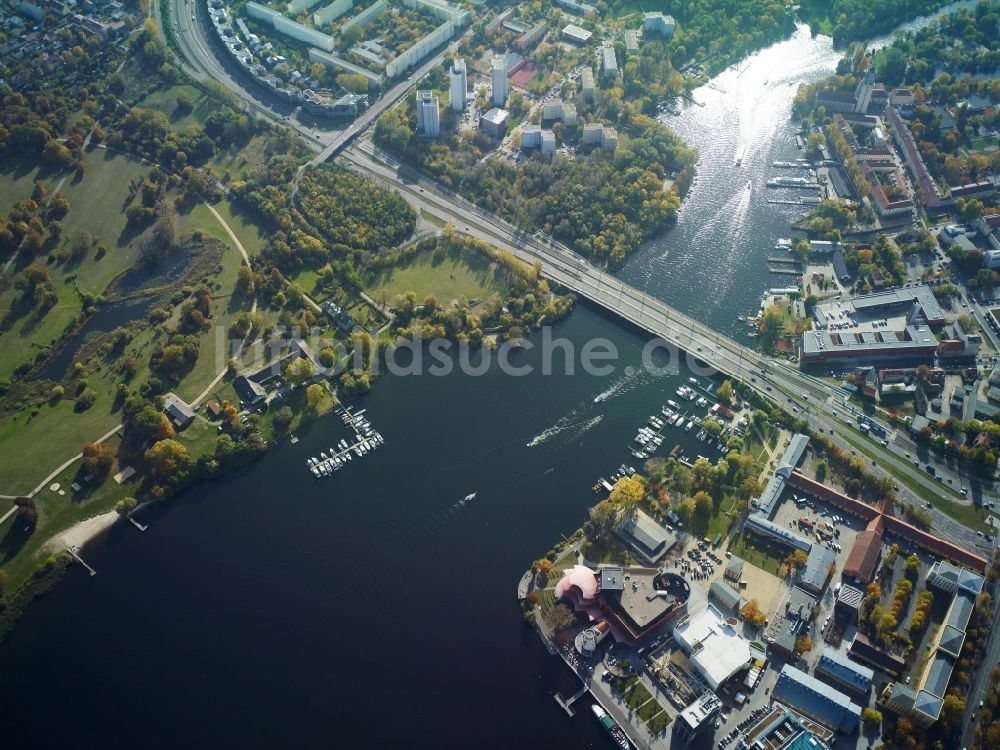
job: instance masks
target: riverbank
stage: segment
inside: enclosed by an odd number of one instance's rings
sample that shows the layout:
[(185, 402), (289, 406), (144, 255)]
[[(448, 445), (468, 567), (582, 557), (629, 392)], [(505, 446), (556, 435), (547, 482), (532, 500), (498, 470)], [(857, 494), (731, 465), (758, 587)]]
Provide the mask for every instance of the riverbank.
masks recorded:
[(69, 548), (81, 548), (104, 532), (111, 528), (118, 520), (120, 516), (116, 511), (112, 510), (97, 515), (77, 523), (67, 529), (52, 536), (43, 546), (43, 551), (52, 554), (62, 552)]

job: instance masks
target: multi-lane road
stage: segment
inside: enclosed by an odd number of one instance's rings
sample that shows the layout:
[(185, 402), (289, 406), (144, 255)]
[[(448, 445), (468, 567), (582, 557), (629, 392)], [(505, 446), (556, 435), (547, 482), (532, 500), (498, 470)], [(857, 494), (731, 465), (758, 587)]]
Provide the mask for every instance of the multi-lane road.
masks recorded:
[[(799, 415), (844, 446), (863, 445), (876, 473), (907, 477), (907, 483), (965, 505), (971, 501), (957, 492), (962, 478), (941, 464), (937, 472), (944, 480), (951, 478), (955, 490), (913, 465), (911, 445), (904, 435), (897, 435), (885, 446), (877, 445), (860, 435), (843, 402), (843, 392), (837, 387), (805, 373), (782, 361), (770, 360), (590, 264), (564, 246), (540, 240), (446, 189), (363, 139), (348, 141), (408, 92), (424, 74), (441, 63), (444, 52), (428, 61), (367, 112), (361, 126), (320, 134), (277, 105), (262, 103), (262, 93), (238, 71), (231, 75), (209, 36), (212, 32), (200, 15), (205, 9), (191, 0), (170, 0), (171, 18), (180, 48), (201, 78), (215, 79), (248, 102), (256, 113), (295, 128), (318, 153), (315, 164), (340, 151), (341, 162), (404, 196), (415, 207), (450, 222), (456, 230), (485, 240), (530, 263), (539, 262), (545, 276), (648, 332), (678, 346), (711, 367), (740, 380)], [(942, 514), (935, 514), (935, 531), (971, 549), (980, 538)], [(909, 488), (901, 485), (900, 492), (907, 501), (924, 504)]]

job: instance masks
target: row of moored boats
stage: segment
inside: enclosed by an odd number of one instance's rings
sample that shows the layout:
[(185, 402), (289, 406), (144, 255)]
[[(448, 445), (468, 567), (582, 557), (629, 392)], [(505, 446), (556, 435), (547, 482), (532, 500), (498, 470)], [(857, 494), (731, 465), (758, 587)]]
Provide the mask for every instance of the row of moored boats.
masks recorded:
[(364, 410), (355, 414), (348, 408), (338, 408), (338, 412), (345, 424), (354, 431), (356, 438), (355, 442), (349, 444), (346, 439), (342, 439), (327, 452), (321, 452), (319, 456), (307, 458), (307, 465), (316, 478), (320, 478), (330, 476), (340, 470), (355, 457), (360, 458), (374, 451), (385, 442), (383, 437), (364, 416)]

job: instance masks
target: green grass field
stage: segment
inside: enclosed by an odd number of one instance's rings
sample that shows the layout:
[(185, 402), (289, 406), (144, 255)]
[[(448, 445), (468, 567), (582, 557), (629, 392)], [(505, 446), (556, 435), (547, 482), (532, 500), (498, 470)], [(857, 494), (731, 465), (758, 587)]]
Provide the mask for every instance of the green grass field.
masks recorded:
[(783, 560), (776, 554), (743, 535), (737, 535), (730, 544), (728, 551), (757, 567), (780, 577), (780, 570)]
[(427, 295), (434, 295), (442, 306), (463, 295), (468, 298), (481, 298), (506, 291), (507, 285), (497, 277), (492, 263), (477, 257), (448, 255), (438, 263), (432, 253), (420, 253), (412, 258), (405, 266), (385, 271), (374, 285), (366, 291), (377, 301), (385, 300), (391, 304), (395, 296), (413, 291), (421, 303)]
[[(161, 111), (167, 116), (175, 130), (180, 131), (193, 124), (202, 125), (206, 117), (221, 106), (218, 102), (204, 94), (196, 87), (182, 84), (172, 86), (152, 92), (143, 99), (140, 106)], [(192, 111), (184, 113), (177, 111), (177, 97), (180, 94), (186, 95), (193, 105)]]

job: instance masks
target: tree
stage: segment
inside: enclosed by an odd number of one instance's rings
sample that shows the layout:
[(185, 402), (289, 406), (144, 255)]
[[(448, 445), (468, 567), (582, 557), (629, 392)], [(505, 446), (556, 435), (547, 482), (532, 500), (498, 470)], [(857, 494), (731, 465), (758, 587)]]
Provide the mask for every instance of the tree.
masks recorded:
[(314, 383), (308, 386), (306, 393), (308, 409), (313, 413), (317, 413), (320, 405), (328, 392), (324, 386), (318, 383)]
[(758, 627), (763, 623), (766, 618), (764, 613), (760, 609), (756, 599), (752, 599), (746, 603), (741, 611), (741, 614), (744, 620)]
[(559, 603), (550, 611), (549, 622), (556, 634), (565, 632), (574, 626), (576, 622), (576, 617), (574, 612), (565, 604)]
[(763, 490), (763, 486), (757, 477), (751, 476), (744, 479), (740, 486), (740, 494), (745, 500), (750, 498), (759, 496)]
[(613, 487), (609, 497), (610, 502), (621, 512), (627, 515), (645, 497), (645, 486), (641, 477), (634, 475), (633, 476), (620, 478)]
[(793, 562), (796, 568), (801, 568), (806, 565), (808, 558), (807, 554), (801, 549), (797, 549), (793, 554)]
[(363, 94), (368, 92), (368, 81), (363, 75), (351, 73), (342, 73), (336, 77), (337, 84), (342, 88), (356, 94)]
[(190, 463), (190, 456), (186, 447), (172, 438), (156, 442), (145, 454), (145, 459), (156, 476), (160, 478), (165, 479), (187, 468)]
[(731, 403), (733, 396), (733, 385), (731, 380), (726, 379), (717, 390), (716, 394), (720, 399), (726, 403)]
[(812, 649), (813, 643), (811, 637), (805, 634), (797, 636), (794, 647), (795, 653), (800, 656)]
[(589, 513), (591, 521), (596, 529), (600, 532), (605, 532), (611, 529), (617, 519), (617, 509), (613, 503), (609, 500), (604, 500), (591, 508)]
[(118, 514), (123, 517), (127, 517), (134, 511), (137, 506), (137, 500), (133, 497), (125, 497), (116, 503), (115, 509)]
[(157, 265), (168, 256), (175, 246), (176, 238), (176, 212), (171, 201), (161, 201), (156, 222), (143, 236), (140, 241), (140, 261), (148, 267)]
[(674, 510), (683, 524), (689, 524), (694, 515), (695, 507), (694, 501), (690, 497), (680, 500), (674, 508)]
[(875, 709), (867, 708), (867, 707), (862, 710), (861, 717), (864, 723), (871, 726), (876, 726), (881, 724), (883, 718), (881, 712)]
[(305, 357), (301, 357), (286, 363), (283, 374), (288, 381), (294, 385), (300, 385), (312, 378), (315, 374), (315, 368), (311, 360)]
[(18, 523), (24, 524), (32, 531), (37, 524), (38, 516), (34, 501), (27, 497), (22, 496), (15, 499), (15, 505), (18, 509), (16, 517)]
[(83, 446), (81, 468), (84, 474), (88, 474), (98, 477), (103, 477), (109, 472), (114, 462), (116, 452), (113, 446), (99, 443), (87, 443)]
[(543, 558), (537, 561), (537, 573), (540, 585), (543, 587), (547, 584), (553, 568), (553, 563), (547, 558)]
[(281, 428), (287, 427), (291, 422), (294, 416), (290, 406), (284, 405), (276, 411), (273, 417), (273, 424), (278, 427)]
[(703, 527), (707, 525), (708, 521), (712, 514), (713, 504), (711, 496), (706, 491), (699, 491), (694, 495), (692, 499), (694, 503), (694, 513), (696, 521)]
[(960, 720), (964, 713), (966, 708), (966, 703), (964, 699), (954, 694), (947, 694), (944, 699), (940, 719), (945, 727), (952, 727)]

